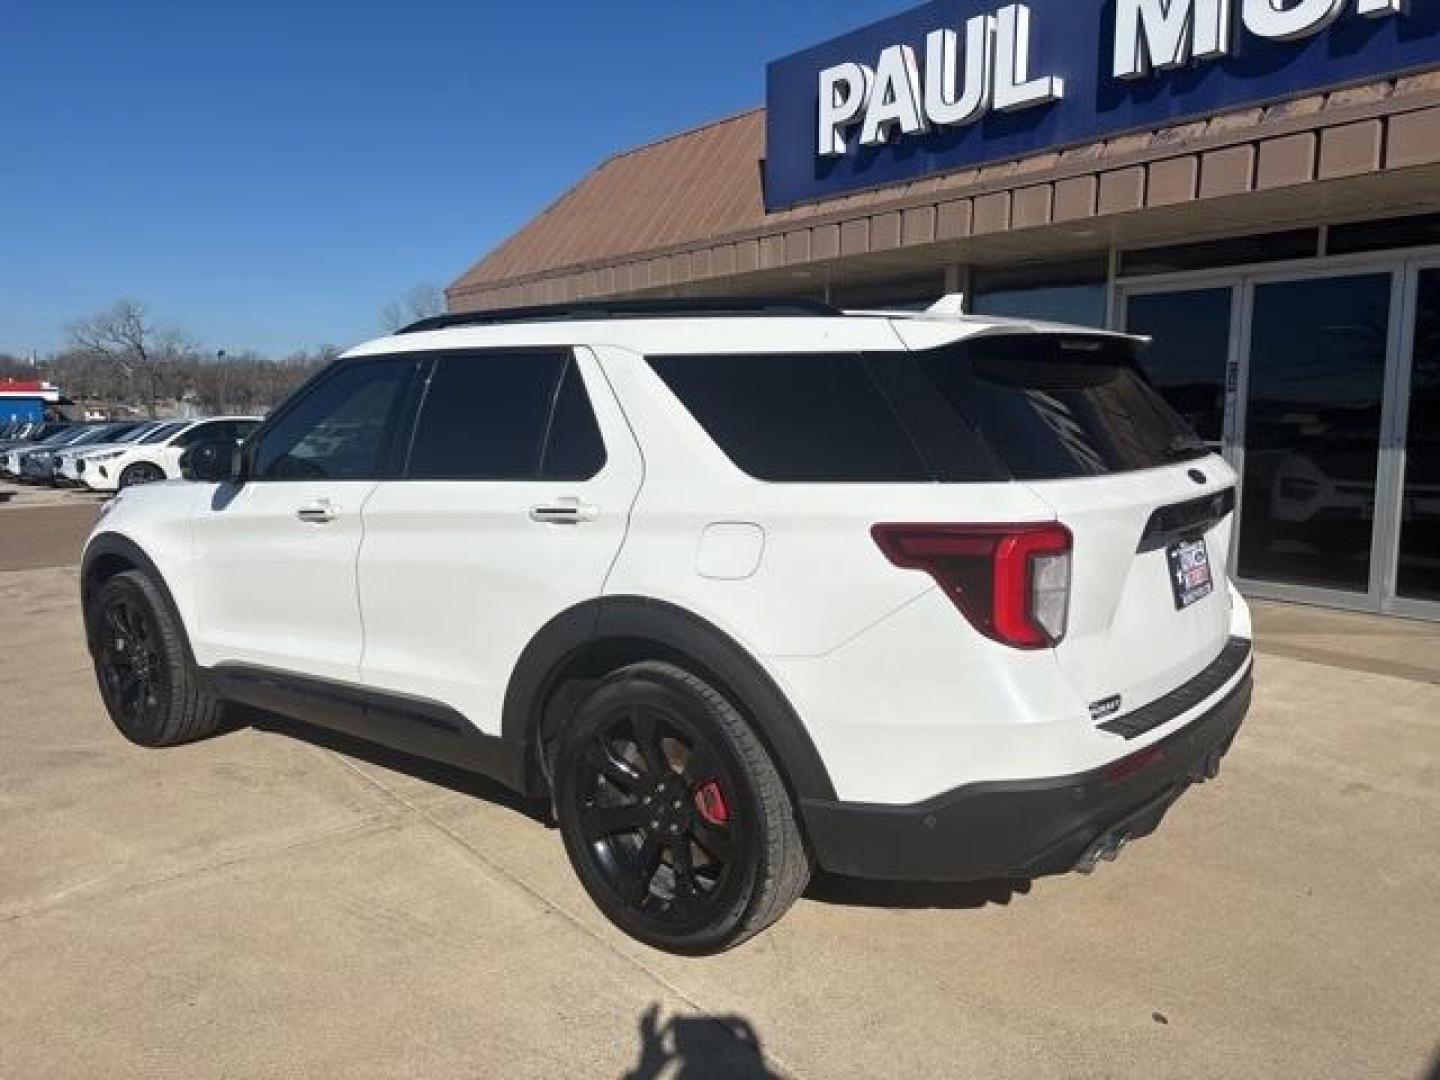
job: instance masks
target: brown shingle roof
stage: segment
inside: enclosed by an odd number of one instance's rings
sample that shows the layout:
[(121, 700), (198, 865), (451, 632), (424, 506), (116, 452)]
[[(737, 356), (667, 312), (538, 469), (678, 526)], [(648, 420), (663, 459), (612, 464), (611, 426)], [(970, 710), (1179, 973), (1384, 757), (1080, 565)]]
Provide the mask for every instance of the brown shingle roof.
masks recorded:
[(759, 108), (613, 156), (473, 267), (450, 287), (457, 292), (562, 267), (610, 259), (755, 227), (764, 221), (760, 178), (765, 111)]
[[(1355, 173), (1407, 173), (1423, 184), (1419, 166), (1440, 170), (1440, 70), (1229, 113), (1153, 131), (1121, 134), (1105, 142), (864, 190), (766, 215), (761, 186), (765, 111), (760, 108), (612, 157), (450, 286), (446, 296), (453, 311), (514, 306), (705, 286), (708, 282), (880, 255), (894, 268), (911, 265), (908, 250), (953, 264), (1011, 261), (1026, 250), (1040, 258), (1046, 237), (1062, 253), (1098, 249), (1105, 237), (1085, 222), (1105, 218), (1117, 230), (1143, 210), (1164, 207), (1170, 226), (1130, 229), (1129, 243), (1152, 243), (1216, 228), (1212, 200), (1245, 194), (1253, 201), (1228, 204), (1223, 221), (1257, 223), (1310, 218), (1315, 206), (1298, 196), (1312, 180), (1339, 181)], [(1017, 248), (1020, 235), (1034, 235), (1034, 241)], [(755, 284), (784, 290), (773, 279)]]

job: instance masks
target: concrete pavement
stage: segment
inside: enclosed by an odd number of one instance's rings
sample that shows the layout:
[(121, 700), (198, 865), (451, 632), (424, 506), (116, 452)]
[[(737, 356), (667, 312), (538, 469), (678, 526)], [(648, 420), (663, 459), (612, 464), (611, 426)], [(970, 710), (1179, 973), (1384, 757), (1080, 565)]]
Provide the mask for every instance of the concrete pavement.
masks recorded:
[(36, 569), (77, 564), (83, 543), (99, 517), (100, 499), (72, 492), (32, 491), (13, 485), (0, 484), (0, 570)]
[[(200, 745), (156, 753), (125, 744), (100, 709), (81, 641), (72, 568), (0, 574), (0, 1077), (394, 1076), (1205, 1077), (1430, 1077), (1440, 1065), (1440, 686), (1429, 680), (1264, 654), (1256, 708), (1219, 781), (1191, 791), (1158, 832), (1091, 877), (1047, 879), (1012, 897), (989, 889), (876, 888), (824, 881), (774, 930), (726, 957), (690, 961), (653, 952), (615, 933), (586, 900), (542, 814), (482, 782), (287, 725), (243, 729)], [(1423, 669), (1424, 647), (1403, 662)]]

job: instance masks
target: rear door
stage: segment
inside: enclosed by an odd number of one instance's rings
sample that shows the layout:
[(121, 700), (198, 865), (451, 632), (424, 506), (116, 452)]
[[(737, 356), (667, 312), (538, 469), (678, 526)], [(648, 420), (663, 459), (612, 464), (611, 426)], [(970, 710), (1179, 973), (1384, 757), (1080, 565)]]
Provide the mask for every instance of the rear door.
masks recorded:
[(643, 472), (639, 449), (591, 352), (551, 348), (467, 351), (436, 356), (426, 372), (424, 394), (403, 478), (381, 483), (365, 506), (358, 589), (366, 628), (362, 678), (371, 687), (447, 706), (488, 734), (498, 734), (505, 689), (522, 650), (547, 622), (570, 607), (598, 596), (622, 543)]
[(1146, 380), (1135, 360), (1135, 343), (1105, 336), (1016, 333), (981, 338), (917, 354), (921, 367), (1017, 480), (1044, 501), (1073, 535), (1072, 584), (1068, 628), (1054, 655), (1082, 699), (1098, 706), (1119, 696), (1124, 711), (1148, 703), (1198, 674), (1220, 654), (1230, 635), (1231, 603), (1227, 583), (1235, 478), (1229, 466), (1207, 448)]

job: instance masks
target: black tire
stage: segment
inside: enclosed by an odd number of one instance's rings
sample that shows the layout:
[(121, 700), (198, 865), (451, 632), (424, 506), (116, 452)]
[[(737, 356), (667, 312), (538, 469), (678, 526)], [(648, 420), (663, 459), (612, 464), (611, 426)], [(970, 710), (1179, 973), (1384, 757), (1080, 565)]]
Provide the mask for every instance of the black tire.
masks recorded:
[(131, 465), (126, 468), (119, 478), (118, 483), (118, 488), (124, 488), (135, 485), (163, 481), (167, 477), (162, 469), (148, 462), (140, 462)]
[(776, 922), (805, 890), (811, 868), (788, 791), (766, 748), (735, 707), (703, 679), (671, 663), (642, 662), (612, 673), (586, 698), (560, 736), (554, 771), (557, 815), (569, 858), (584, 887), (604, 914), (626, 933), (658, 949), (688, 955), (714, 954), (734, 947)]
[(130, 741), (146, 747), (174, 746), (211, 736), (222, 726), (223, 703), (205, 688), (184, 641), (183, 630), (159, 587), (144, 572), (131, 570), (117, 574), (104, 582), (94, 600), (90, 618), (91, 650), (101, 696), (117, 729)]

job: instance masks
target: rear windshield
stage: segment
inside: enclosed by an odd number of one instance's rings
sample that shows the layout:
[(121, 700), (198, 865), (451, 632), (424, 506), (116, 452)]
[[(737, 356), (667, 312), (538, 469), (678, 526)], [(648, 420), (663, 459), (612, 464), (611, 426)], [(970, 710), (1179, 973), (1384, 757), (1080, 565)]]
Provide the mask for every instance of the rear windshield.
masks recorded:
[(1045, 335), (1009, 335), (975, 340), (933, 352), (916, 354), (922, 369), (962, 420), (968, 422), (1017, 480), (1043, 480), (1141, 470), (1204, 456), (1210, 451), (1185, 421), (1168, 405), (1135, 364), (1131, 343), (1100, 338)]
[(1095, 337), (1016, 334), (980, 339), (925, 352), (766, 354), (652, 357), (651, 366), (725, 454), (741, 469), (757, 479), (781, 482), (896, 482), (1060, 479), (1146, 469), (1206, 455), (1208, 449), (1137, 368), (1129, 341)]

